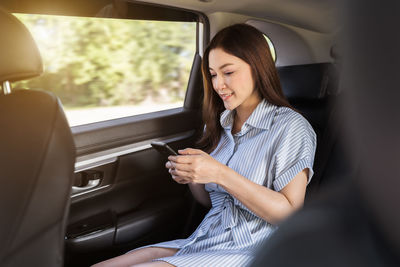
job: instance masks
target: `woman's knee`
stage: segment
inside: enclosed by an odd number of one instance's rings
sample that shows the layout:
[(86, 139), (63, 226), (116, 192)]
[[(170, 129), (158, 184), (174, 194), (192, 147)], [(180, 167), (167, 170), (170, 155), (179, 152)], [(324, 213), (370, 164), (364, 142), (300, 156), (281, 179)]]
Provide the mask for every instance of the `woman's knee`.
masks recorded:
[(143, 253), (146, 253), (148, 257), (152, 260), (153, 259), (164, 257), (173, 256), (179, 250), (177, 249), (171, 248), (153, 247), (148, 247), (146, 248), (140, 249), (143, 250)]
[(126, 266), (149, 262), (150, 262), (154, 259), (165, 257), (172, 256), (179, 250), (171, 248), (151, 247), (141, 248), (120, 256), (98, 263), (92, 266), (93, 267), (119, 266)]

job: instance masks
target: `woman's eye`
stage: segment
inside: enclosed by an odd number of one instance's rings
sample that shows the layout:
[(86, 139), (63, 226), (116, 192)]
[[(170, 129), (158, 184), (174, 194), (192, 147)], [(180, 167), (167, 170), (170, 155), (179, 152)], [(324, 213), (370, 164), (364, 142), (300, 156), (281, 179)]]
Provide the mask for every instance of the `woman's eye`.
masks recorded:
[(229, 75), (228, 76), (234, 73), (235, 72), (226, 72), (225, 75)]
[(216, 74), (210, 74), (212, 79), (216, 77)]

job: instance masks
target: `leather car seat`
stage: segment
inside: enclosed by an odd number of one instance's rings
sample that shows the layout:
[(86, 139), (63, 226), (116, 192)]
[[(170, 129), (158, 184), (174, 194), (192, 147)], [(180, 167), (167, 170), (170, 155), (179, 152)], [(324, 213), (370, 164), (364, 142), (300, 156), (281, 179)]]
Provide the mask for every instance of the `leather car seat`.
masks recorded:
[(12, 90), (10, 83), (37, 76), (42, 73), (42, 63), (38, 49), (29, 32), (19, 20), (5, 10), (0, 9), (0, 81), (3, 90), (0, 94), (0, 233), (0, 266), (4, 267), (19, 266), (62, 266), (63, 262), (65, 231), (75, 159), (75, 147), (71, 131), (64, 114), (62, 106), (57, 97), (44, 91), (26, 90)]

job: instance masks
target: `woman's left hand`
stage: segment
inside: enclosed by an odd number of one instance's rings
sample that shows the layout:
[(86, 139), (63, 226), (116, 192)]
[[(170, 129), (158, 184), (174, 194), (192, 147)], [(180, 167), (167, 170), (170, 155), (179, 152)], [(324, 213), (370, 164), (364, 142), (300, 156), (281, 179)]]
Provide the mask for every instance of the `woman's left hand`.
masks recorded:
[(208, 154), (202, 151), (197, 149), (188, 148), (183, 150), (179, 150), (179, 156), (168, 156), (169, 162), (166, 163), (166, 167), (168, 168), (172, 178), (181, 183), (197, 183), (201, 184), (210, 183), (216, 183), (218, 176), (218, 172), (225, 166), (213, 158)]

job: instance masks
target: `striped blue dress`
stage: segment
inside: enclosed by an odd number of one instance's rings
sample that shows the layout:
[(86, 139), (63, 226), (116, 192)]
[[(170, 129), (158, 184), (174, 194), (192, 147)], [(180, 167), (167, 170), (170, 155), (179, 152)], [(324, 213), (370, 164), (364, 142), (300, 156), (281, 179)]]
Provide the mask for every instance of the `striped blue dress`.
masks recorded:
[[(235, 112), (227, 110), (221, 114), (220, 122), (224, 130), (218, 145), (211, 155), (215, 159), (231, 168), (253, 182), (278, 191), (282, 190), (297, 174), (305, 168), (309, 168), (309, 181), (313, 174), (312, 168), (316, 146), (316, 136), (311, 126), (301, 115), (289, 108), (274, 106), (263, 99), (243, 125), (240, 132), (233, 135), (231, 133)], [(155, 247), (176, 248), (180, 250), (173, 256), (156, 259), (178, 266), (246, 266), (253, 260), (257, 246), (270, 236), (276, 227), (259, 217), (218, 185), (211, 183), (205, 185), (205, 189), (209, 192), (212, 203), (212, 207), (198, 227), (190, 237), (151, 245)]]

